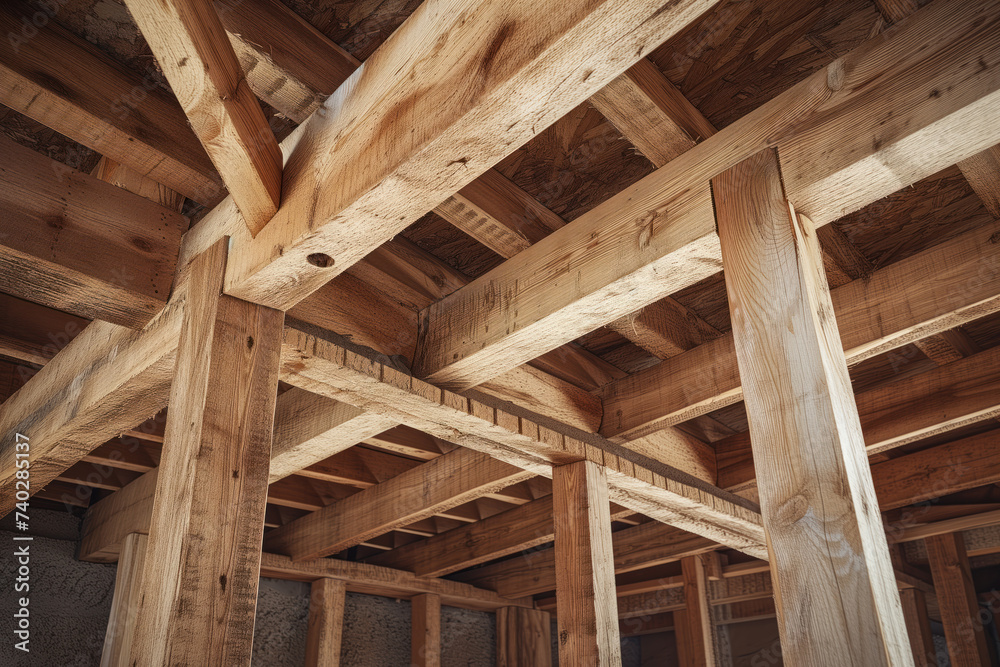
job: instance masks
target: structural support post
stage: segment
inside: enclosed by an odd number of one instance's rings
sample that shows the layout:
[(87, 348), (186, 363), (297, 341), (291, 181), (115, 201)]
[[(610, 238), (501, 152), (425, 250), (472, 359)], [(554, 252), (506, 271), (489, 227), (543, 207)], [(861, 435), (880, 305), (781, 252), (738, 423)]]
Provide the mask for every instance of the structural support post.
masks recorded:
[(187, 293), (157, 484), (153, 505), (135, 637), (131, 647), (133, 665), (191, 664), (250, 664), (273, 423), (280, 359), (283, 313), (220, 294), (226, 258), (226, 242), (221, 240), (195, 260), (185, 281)]
[(340, 663), (342, 632), (346, 594), (346, 583), (341, 580), (324, 578), (314, 581), (311, 585), (305, 667), (338, 667)]
[(927, 607), (925, 593), (921, 590), (916, 588), (900, 589), (900, 596), (905, 620), (916, 667), (937, 667), (936, 651), (934, 646)]
[(412, 667), (441, 667), (441, 629), (440, 620), (441, 604), (439, 595), (429, 594), (417, 595), (411, 600), (412, 620), (411, 663)]
[(682, 574), (685, 604), (685, 609), (674, 613), (677, 636), (678, 657), (682, 667), (711, 667), (717, 664), (714, 630), (709, 602), (708, 577), (706, 562), (701, 555), (682, 558)]
[(965, 545), (960, 532), (926, 538), (927, 551), (951, 663), (954, 667), (978, 667), (991, 664), (989, 654)]
[(131, 641), (134, 636), (134, 631), (142, 571), (146, 551), (147, 535), (131, 532), (122, 542), (117, 568), (114, 592), (101, 660), (101, 667), (126, 667), (129, 663)]
[(498, 610), (496, 614), (497, 648), (497, 667), (551, 667), (552, 652), (551, 641), (551, 618), (549, 612), (521, 607), (505, 607)]
[(783, 653), (789, 665), (913, 665), (913, 661), (851, 385), (814, 228), (810, 220), (795, 214), (785, 197), (776, 153), (765, 149), (712, 179), (712, 186), (739, 369), (744, 392), (773, 580)]
[(563, 664), (579, 666), (601, 665), (602, 667), (621, 664), (616, 587), (612, 546), (608, 483), (604, 469), (591, 461), (582, 461), (553, 468), (553, 493), (559, 662)]

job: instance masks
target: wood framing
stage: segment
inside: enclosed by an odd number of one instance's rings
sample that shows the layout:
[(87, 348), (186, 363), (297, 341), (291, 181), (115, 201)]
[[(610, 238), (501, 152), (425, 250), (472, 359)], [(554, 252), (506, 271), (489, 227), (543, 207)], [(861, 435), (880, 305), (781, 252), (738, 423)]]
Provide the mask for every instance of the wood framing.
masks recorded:
[(676, 625), (679, 662), (686, 667), (709, 667), (717, 664), (717, 652), (715, 638), (715, 632), (709, 600), (708, 577), (705, 560), (710, 554), (697, 555), (681, 559), (685, 607), (683, 611), (675, 612), (674, 620)]
[(323, 578), (312, 582), (310, 589), (309, 616), (306, 643), (305, 667), (339, 667), (340, 663), (343, 625), (345, 609), (346, 585), (343, 581)]
[(497, 649), (497, 667), (552, 667), (551, 620), (548, 612), (518, 607), (506, 607), (497, 610), (496, 615)]
[(138, 533), (131, 533), (123, 539), (116, 573), (114, 594), (101, 659), (101, 667), (115, 667), (128, 664), (132, 642), (135, 636), (135, 625), (141, 588), (141, 578), (146, 553), (147, 535)]
[[(766, 147), (781, 151), (789, 200), (818, 225), (823, 225), (998, 142), (1000, 122), (991, 115), (996, 109), (997, 82), (986, 74), (1000, 47), (992, 26), (1000, 9), (974, 2), (947, 0), (926, 7), (888, 33), (867, 43), (691, 149), (662, 168), (430, 308), (417, 361), (417, 373), (452, 389), (475, 385), (485, 372), (503, 371), (718, 272), (721, 260), (708, 187), (710, 178)], [(979, 76), (963, 75), (979, 55), (988, 66)], [(920, 146), (921, 161), (894, 161), (890, 155), (904, 155)], [(887, 128), (881, 120), (890, 110), (894, 118), (911, 118)], [(889, 161), (893, 168), (871, 168)], [(591, 245), (599, 238), (600, 253)], [(501, 302), (490, 295), (505, 294)]]
[(220, 295), (226, 256), (225, 243), (220, 243), (194, 262), (190, 302), (181, 333), (165, 437), (172, 444), (160, 461), (131, 660), (144, 664), (167, 662), (247, 662), (250, 656), (259, 572), (259, 563), (278, 372), (283, 313)]
[(164, 2), (145, 0), (129, 0), (126, 4), (153, 52), (192, 126), (212, 160), (251, 233), (256, 235), (277, 211), (281, 194), (282, 153), (257, 100), (247, 83), (241, 66), (212, 3), (195, 0), (168, 0)]
[(439, 596), (432, 594), (423, 594), (411, 598), (412, 623), (411, 628), (411, 665), (415, 667), (441, 667), (441, 601)]
[(0, 239), (0, 290), (56, 309), (139, 329), (163, 309), (169, 296), (181, 238), (189, 223), (185, 216), (52, 160), (0, 136), (0, 204), (4, 211), (4, 233)]
[(964, 541), (960, 534), (953, 533), (929, 537), (926, 541), (928, 557), (932, 573), (951, 663), (958, 667), (987, 665), (990, 661), (983, 625), (981, 620)]
[(925, 593), (921, 590), (914, 588), (900, 589), (900, 597), (911, 648), (914, 658), (915, 667), (936, 667), (937, 663), (936, 651), (930, 626)]
[(604, 469), (589, 461), (582, 461), (557, 467), (553, 469), (553, 518), (555, 526), (556, 590), (559, 605), (558, 624), (558, 643), (560, 662), (564, 664), (585, 665), (621, 665), (621, 649), (618, 631), (617, 599), (612, 564), (611, 525), (608, 496), (608, 483)]
[(785, 659), (797, 664), (837, 664), (904, 665), (912, 662), (903, 619), (857, 414), (813, 224), (786, 202), (776, 153), (766, 149), (715, 178), (712, 185), (740, 372), (743, 381), (768, 546), (778, 595), (776, 601)]

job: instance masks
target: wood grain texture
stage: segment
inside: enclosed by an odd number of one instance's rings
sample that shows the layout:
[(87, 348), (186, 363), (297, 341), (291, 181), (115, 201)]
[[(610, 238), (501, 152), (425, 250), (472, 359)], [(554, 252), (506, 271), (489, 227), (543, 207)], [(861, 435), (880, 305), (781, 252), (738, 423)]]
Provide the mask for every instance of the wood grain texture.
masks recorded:
[(784, 659), (797, 664), (906, 665), (912, 660), (868, 462), (864, 454), (862, 433), (815, 231), (811, 221), (795, 212), (786, 200), (776, 153), (767, 149), (714, 178), (712, 184), (740, 374), (743, 381), (768, 546), (775, 580)]
[(937, 667), (936, 651), (930, 626), (925, 593), (917, 588), (900, 589), (900, 597), (912, 652), (914, 656), (915, 667)]
[(146, 553), (147, 535), (138, 533), (130, 533), (123, 540), (117, 567), (114, 591), (111, 608), (101, 659), (101, 667), (124, 667), (128, 665), (133, 637), (141, 587), (141, 577)]
[(94, 177), (151, 200), (168, 209), (181, 213), (183, 208), (185, 198), (182, 194), (171, 189), (106, 156), (102, 156), (97, 164), (91, 172)]
[(441, 667), (441, 600), (439, 596), (432, 594), (423, 594), (411, 598), (412, 621), (411, 626), (411, 667)]
[(946, 640), (951, 664), (957, 667), (977, 667), (990, 664), (990, 655), (987, 647), (983, 623), (980, 619), (977, 599), (965, 545), (961, 535), (953, 533), (931, 537), (925, 541)]
[(621, 665), (621, 649), (618, 631), (617, 597), (615, 587), (607, 479), (603, 469), (588, 460), (556, 467), (553, 471), (553, 516), (555, 527), (556, 589), (559, 606), (558, 621), (558, 646), (560, 663), (575, 665)]
[[(708, 0), (685, 0), (663, 13), (661, 0), (646, 0), (639, 4), (613, 0), (594, 5), (565, 6), (557, 15), (532, 2), (503, 7), (464, 0), (440, 0), (421, 6), (283, 145), (288, 156), (280, 211), (257, 237), (235, 236), (226, 289), (232, 295), (283, 309), (289, 308), (426, 213), (584, 99), (710, 6)], [(613, 46), (598, 53), (586, 46), (614, 32)]]
[[(696, 146), (632, 186), (430, 308), (418, 352), (417, 373), (455, 389), (475, 384), (480, 374), (510, 368), (718, 272), (720, 259), (707, 180), (761, 149), (774, 146), (782, 152), (788, 196), (798, 209), (821, 226), (979, 151), (1000, 140), (1000, 123), (989, 115), (996, 110), (997, 77), (989, 73), (1000, 45), (995, 26), (997, 10), (978, 3), (952, 0), (932, 4)], [(971, 54), (983, 55), (987, 70), (973, 66)], [(897, 121), (888, 127), (882, 120), (890, 110)], [(894, 157), (919, 153), (919, 161)]]
[(343, 581), (323, 578), (312, 582), (310, 589), (309, 615), (306, 642), (306, 652), (305, 663), (306, 667), (340, 667), (341, 646), (345, 609), (346, 585)]
[(715, 632), (709, 598), (708, 575), (705, 558), (711, 554), (685, 557), (681, 562), (685, 610), (675, 613), (679, 662), (686, 667), (709, 667), (717, 664), (717, 652), (715, 638)]
[(135, 664), (249, 662), (251, 649), (272, 433), (277, 386), (283, 313), (220, 295), (226, 256), (225, 243), (220, 243), (194, 263), (191, 297), (180, 338), (164, 443), (171, 443), (161, 460), (150, 522), (150, 534), (132, 656)]
[(242, 68), (218, 15), (211, 3), (198, 0), (128, 0), (126, 4), (148, 43), (199, 139), (212, 160), (251, 233), (255, 236), (277, 211), (281, 196), (282, 154), (258, 102), (246, 81)]
[(0, 290), (91, 319), (98, 319), (139, 329), (164, 308), (170, 291), (182, 236), (189, 223), (182, 215), (89, 175), (71, 169), (5, 137), (0, 137), (0, 204), (4, 211), (4, 232), (0, 238)]
[(295, 560), (311, 559), (335, 553), (373, 537), (446, 510), (534, 476), (520, 468), (492, 459), (488, 455), (463, 448), (459, 448), (382, 483), (269, 532), (265, 539), (265, 550), (287, 554)]
[(496, 616), (497, 650), (497, 667), (551, 667), (552, 662), (551, 625), (550, 613), (543, 611), (513, 607), (497, 609)]
[(752, 505), (671, 467), (650, 460), (651, 469), (634, 462), (612, 444), (549, 422), (538, 423), (481, 401), (446, 391), (331, 343), (291, 329), (286, 329), (282, 378), (290, 384), (349, 403), (369, 412), (382, 414), (446, 440), (473, 449), (536, 474), (551, 476), (551, 466), (588, 459), (606, 468), (613, 500), (619, 504), (670, 524), (712, 538), (762, 558), (760, 519)]
[(1000, 146), (994, 146), (959, 162), (958, 166), (991, 215), (996, 219), (1000, 220)]
[[(940, 333), (998, 311), (1000, 307), (1000, 245), (994, 241), (1000, 237), (1000, 224), (988, 224), (874, 272), (868, 279), (856, 280), (831, 290), (842, 345), (850, 365), (936, 333)], [(626, 378), (612, 382), (601, 391), (605, 412), (601, 433), (615, 440), (629, 440), (743, 400), (731, 333)]]

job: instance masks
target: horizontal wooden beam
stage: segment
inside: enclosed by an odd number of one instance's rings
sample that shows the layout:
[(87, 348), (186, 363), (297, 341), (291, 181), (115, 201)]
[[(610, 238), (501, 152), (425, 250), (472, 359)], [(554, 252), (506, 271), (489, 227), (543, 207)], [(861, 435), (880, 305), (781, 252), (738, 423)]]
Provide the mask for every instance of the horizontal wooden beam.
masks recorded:
[(144, 326), (165, 306), (170, 290), (182, 235), (188, 228), (188, 219), (176, 212), (89, 175), (75, 170), (0, 136), (0, 205), (4, 212), (4, 230), (0, 237), (0, 290), (57, 309), (134, 328)]
[(442, 512), (468, 501), (532, 477), (531, 473), (472, 450), (459, 448), (386, 481), (269, 532), (265, 537), (265, 549), (271, 552), (288, 554), (295, 561), (330, 555), (397, 528)]
[(541, 475), (551, 476), (551, 466), (588, 459), (606, 467), (612, 500), (639, 513), (713, 539), (756, 556), (763, 556), (759, 515), (749, 503), (657, 461), (648, 461), (652, 469), (630, 459), (641, 458), (594, 436), (549, 423), (539, 423), (491, 405), (441, 389), (326, 341), (292, 329), (286, 329), (283, 357), (283, 379), (293, 385), (349, 403), (367, 411), (380, 414)]
[[(708, 185), (712, 177), (764, 148), (777, 148), (782, 156), (787, 196), (796, 209), (821, 226), (1000, 141), (1000, 86), (995, 75), (1000, 47), (996, 28), (1000, 9), (970, 0), (947, 0), (933, 3), (697, 145), (663, 167), (428, 309), (416, 369), (420, 375), (453, 389), (475, 385), (484, 374), (508, 369), (720, 271), (721, 259)], [(883, 122), (890, 112), (893, 124)]]
[[(11, 37), (0, 44), (0, 102), (80, 143), (202, 204), (214, 204), (225, 194), (221, 181), (207, 154), (192, 131), (180, 106), (156, 73), (143, 77), (113, 60), (97, 47), (65, 30), (52, 20), (37, 28), (32, 22), (38, 8), (26, 2), (5, 2), (0, 9), (0, 32)], [(37, 32), (30, 38), (24, 37), (22, 19)]]
[[(990, 240), (1000, 233), (1000, 223), (992, 223), (970, 231), (899, 262), (880, 269), (867, 278), (856, 280), (830, 291), (848, 364), (853, 364), (927, 336), (947, 330), (1000, 310), (1000, 246)], [(619, 381), (614, 381), (601, 390), (605, 417), (600, 433), (616, 441), (633, 439), (743, 400), (732, 334), (728, 334)]]

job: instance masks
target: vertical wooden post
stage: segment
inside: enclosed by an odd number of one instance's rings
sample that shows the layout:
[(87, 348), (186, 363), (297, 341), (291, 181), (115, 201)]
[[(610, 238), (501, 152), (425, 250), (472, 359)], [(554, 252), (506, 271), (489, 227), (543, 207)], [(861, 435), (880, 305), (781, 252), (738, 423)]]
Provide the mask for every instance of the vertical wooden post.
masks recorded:
[(603, 468), (590, 461), (583, 461), (553, 468), (553, 494), (559, 663), (577, 666), (622, 664), (618, 624), (616, 584), (614, 574), (609, 497), (606, 474)]
[(682, 559), (682, 575), (686, 609), (675, 613), (679, 662), (684, 667), (710, 667), (716, 665), (716, 652), (714, 638), (714, 630), (709, 603), (708, 574), (705, 560), (700, 556), (691, 556)]
[(412, 618), (411, 663), (413, 667), (440, 667), (441, 661), (441, 632), (440, 617), (441, 605), (439, 596), (431, 594), (416, 595), (411, 601)]
[(913, 665), (912, 658), (850, 381), (814, 227), (805, 216), (797, 216), (784, 196), (776, 153), (766, 149), (717, 176), (712, 184), (739, 369), (743, 386), (775, 592), (785, 662), (796, 665)]
[(978, 667), (991, 664), (983, 625), (979, 615), (979, 609), (964, 541), (960, 533), (952, 533), (927, 538), (925, 541), (951, 663), (955, 667)]
[(900, 590), (900, 596), (906, 625), (916, 667), (937, 667), (936, 652), (934, 645), (926, 603), (926, 599), (923, 590), (914, 588)]
[(277, 389), (283, 313), (221, 295), (227, 245), (224, 239), (195, 259), (185, 280), (186, 302), (151, 521), (132, 656), (135, 665), (192, 664), (250, 664), (275, 402)]
[(497, 647), (497, 667), (551, 667), (552, 650), (551, 643), (551, 618), (548, 612), (520, 607), (504, 607), (496, 611)]
[(131, 641), (134, 635), (134, 631), (142, 571), (146, 550), (147, 536), (139, 533), (130, 533), (124, 539), (121, 546), (117, 568), (113, 598), (101, 659), (101, 667), (126, 667), (129, 663)]
[(338, 667), (340, 662), (342, 631), (346, 593), (346, 582), (325, 578), (314, 581), (311, 585), (305, 667)]

